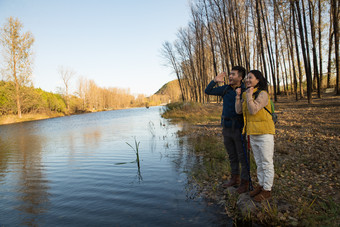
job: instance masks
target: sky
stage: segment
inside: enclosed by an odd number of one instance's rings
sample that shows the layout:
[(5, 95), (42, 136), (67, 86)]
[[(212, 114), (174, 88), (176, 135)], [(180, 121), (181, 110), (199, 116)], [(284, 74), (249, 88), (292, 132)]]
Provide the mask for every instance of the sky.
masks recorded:
[(189, 21), (189, 0), (0, 0), (0, 26), (2, 27), (10, 16), (18, 18), (23, 25), (23, 32), (30, 31), (35, 39), (33, 47), (34, 54), (33, 79), (33, 85), (46, 91), (55, 92), (64, 85), (58, 71), (58, 67), (62, 66), (71, 69), (77, 73), (70, 82), (73, 91), (75, 91), (78, 77), (82, 76), (95, 81), (98, 86), (107, 87), (129, 88), (131, 93), (135, 95), (140, 94), (151, 95), (166, 83), (176, 78), (171, 69), (165, 66), (165, 61), (161, 55), (162, 44), (166, 41), (173, 42), (176, 38), (176, 34), (179, 28), (186, 27)]

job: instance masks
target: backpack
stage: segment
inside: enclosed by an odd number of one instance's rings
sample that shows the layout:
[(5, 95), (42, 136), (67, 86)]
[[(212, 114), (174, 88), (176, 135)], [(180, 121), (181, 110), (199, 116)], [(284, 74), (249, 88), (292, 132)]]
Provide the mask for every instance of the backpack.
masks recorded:
[[(276, 113), (275, 114), (275, 109), (274, 104), (270, 98), (271, 106), (271, 111), (269, 111), (265, 106), (264, 108), (272, 117), (272, 119), (275, 125), (277, 123), (278, 119), (278, 117)], [(258, 90), (254, 93), (255, 99), (257, 98), (259, 94), (262, 90)]]

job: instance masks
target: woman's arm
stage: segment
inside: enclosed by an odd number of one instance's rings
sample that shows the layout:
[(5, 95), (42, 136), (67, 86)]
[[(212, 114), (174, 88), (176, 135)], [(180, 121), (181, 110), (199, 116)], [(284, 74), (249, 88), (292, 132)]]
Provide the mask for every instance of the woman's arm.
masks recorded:
[(239, 88), (236, 89), (236, 94), (235, 107), (235, 111), (237, 114), (241, 114), (242, 112), (242, 108), (241, 93), (241, 89)]
[(247, 105), (249, 113), (253, 115), (257, 113), (257, 112), (263, 108), (268, 104), (269, 98), (267, 92), (260, 92), (258, 96), (255, 100), (252, 97), (252, 93), (251, 95), (247, 94)]

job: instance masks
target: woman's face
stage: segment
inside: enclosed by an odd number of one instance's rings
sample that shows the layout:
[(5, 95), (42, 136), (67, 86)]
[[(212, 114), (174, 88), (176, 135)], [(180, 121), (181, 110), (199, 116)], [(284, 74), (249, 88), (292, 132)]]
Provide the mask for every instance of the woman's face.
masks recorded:
[(251, 87), (255, 87), (258, 84), (259, 80), (253, 75), (255, 74), (249, 73), (248, 74), (245, 79), (245, 83), (247, 88)]

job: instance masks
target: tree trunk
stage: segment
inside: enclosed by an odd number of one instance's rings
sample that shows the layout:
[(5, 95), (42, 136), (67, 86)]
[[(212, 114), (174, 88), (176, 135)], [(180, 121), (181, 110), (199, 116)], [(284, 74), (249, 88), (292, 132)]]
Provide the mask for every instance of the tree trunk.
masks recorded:
[(204, 0), (205, 13), (206, 15), (207, 21), (208, 31), (210, 42), (211, 49), (213, 61), (214, 75), (217, 76), (217, 67), (215, 55), (214, 44), (212, 34), (211, 28), (210, 21), (207, 8), (206, 1), (207, 0)]
[(259, 1), (262, 1), (260, 0), (256, 0), (256, 11), (257, 23), (258, 37), (260, 42), (261, 52), (262, 60), (262, 64), (264, 71), (265, 78), (268, 80), (268, 75), (267, 70), (265, 57), (264, 50), (262, 35), (262, 32), (260, 20), (261, 17), (259, 9)]
[(339, 21), (338, 23), (339, 15), (339, 2), (336, 0), (332, 0), (332, 4), (333, 10), (332, 9), (333, 15), (333, 24), (334, 34), (335, 54), (336, 78), (336, 88), (335, 86), (336, 91), (336, 95), (340, 95), (340, 84), (339, 86), (340, 78), (340, 73), (339, 50)]
[(297, 15), (299, 31), (300, 35), (301, 44), (303, 57), (305, 68), (307, 84), (307, 95), (308, 103), (311, 103), (312, 101), (312, 80), (310, 71), (308, 54), (306, 48), (305, 44), (309, 43), (307, 41), (307, 39), (305, 43), (305, 35), (307, 36), (307, 34), (305, 34), (304, 33), (302, 21), (301, 8), (300, 10), (299, 0), (297, 0), (296, 2), (295, 0), (296, 11), (298, 15)]
[(291, 5), (292, 12), (293, 18), (293, 24), (294, 38), (296, 51), (296, 55), (298, 64), (299, 80), (299, 84), (300, 98), (302, 99), (304, 96), (303, 86), (302, 79), (301, 62), (300, 60), (299, 49), (297, 38), (296, 25), (296, 18), (294, 4), (291, 0), (290, 6)]
[(323, 85), (323, 77), (322, 60), (322, 27), (322, 16), (321, 18), (322, 9), (321, 0), (318, 0), (318, 6), (319, 10), (318, 15), (318, 23), (319, 31), (318, 29), (319, 35), (318, 34), (319, 42), (319, 68), (320, 66), (319, 77), (320, 89), (322, 89)]
[(276, 80), (277, 86), (277, 93), (279, 96), (281, 92), (280, 90), (279, 73), (279, 58), (278, 41), (278, 35), (277, 28), (278, 30), (277, 22), (277, 18), (278, 10), (275, 10), (276, 6), (277, 8), (276, 0), (274, 0), (273, 3), (275, 8), (274, 9), (274, 26), (275, 44), (275, 54), (276, 64), (275, 68), (276, 72), (276, 76), (277, 82)]
[(331, 69), (331, 57), (332, 53), (333, 39), (334, 33), (332, 29), (333, 27), (333, 16), (332, 5), (331, 7), (330, 20), (329, 33), (329, 37), (328, 58), (327, 75), (327, 83), (326, 87), (329, 88), (330, 88)]
[(18, 80), (16, 76), (16, 68), (15, 70), (16, 64), (14, 64), (14, 74), (15, 80), (16, 96), (17, 110), (18, 114), (17, 112), (19, 118), (22, 118), (21, 108), (20, 95), (20, 86)]
[(311, 82), (310, 81), (311, 97), (312, 95), (313, 88), (312, 85), (312, 77), (311, 60), (309, 44), (309, 38), (308, 34), (307, 25), (306, 12), (304, 4), (304, 0), (301, 0), (302, 6), (302, 14), (303, 22), (302, 22), (304, 30), (305, 38), (306, 52), (308, 68)]
[[(268, 40), (268, 38), (269, 34), (267, 30), (267, 24), (265, 18), (266, 18), (263, 11), (263, 7), (260, 0), (260, 6), (262, 14), (262, 16), (264, 27), (265, 36), (266, 40), (268, 55), (269, 60), (271, 69), (273, 85), (274, 101), (277, 102), (277, 94), (276, 87), (275, 78), (274, 61), (272, 57), (271, 45), (270, 36)], [(276, 23), (276, 22), (277, 21), (273, 22)]]
[(317, 84), (317, 90), (318, 98), (321, 98), (320, 80), (319, 76), (318, 65), (317, 53), (316, 46), (316, 32), (314, 14), (315, 16), (315, 7), (316, 6), (312, 5), (311, 0), (308, 1), (309, 9), (309, 14), (311, 29), (312, 45), (313, 63), (314, 73), (313, 86), (314, 89), (315, 85), (315, 81)]
[(292, 35), (291, 26), (290, 27), (290, 42), (291, 40), (290, 52), (292, 64), (293, 75), (294, 79), (294, 84), (295, 96), (297, 102), (298, 100), (298, 95), (297, 80), (296, 69), (295, 64), (294, 51), (293, 52), (294, 47)]

